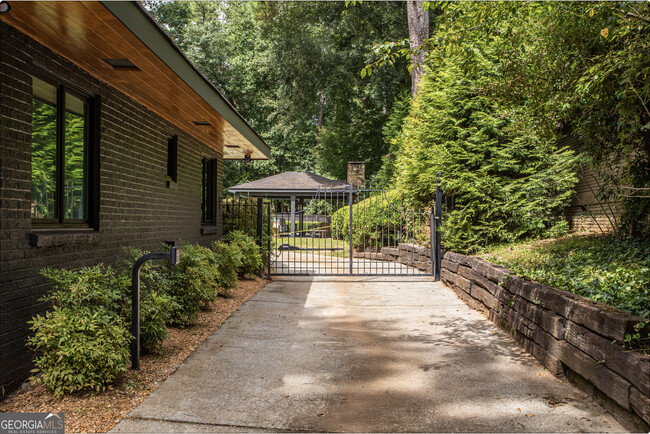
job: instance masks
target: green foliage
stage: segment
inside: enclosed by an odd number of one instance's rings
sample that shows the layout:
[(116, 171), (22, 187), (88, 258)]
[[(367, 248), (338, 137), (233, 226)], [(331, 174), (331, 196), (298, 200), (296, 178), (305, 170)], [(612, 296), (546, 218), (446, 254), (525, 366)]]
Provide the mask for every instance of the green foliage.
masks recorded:
[(251, 275), (257, 274), (260, 270), (262, 266), (262, 257), (260, 252), (260, 248), (253, 237), (247, 235), (241, 231), (234, 231), (223, 237), (223, 241), (229, 243), (230, 245), (241, 253), (241, 264), (237, 270), (240, 276)]
[(238, 283), (238, 270), (242, 269), (244, 258), (244, 254), (237, 246), (221, 241), (215, 241), (211, 246), (219, 272), (219, 286), (224, 289), (224, 295), (229, 295), (230, 289), (235, 287)]
[[(399, 243), (413, 243), (425, 246), (430, 241), (423, 236), (427, 233), (427, 222), (425, 217), (414, 217), (412, 213), (407, 213), (406, 210), (412, 210), (396, 190), (385, 193), (375, 194), (358, 202), (353, 205), (353, 218), (354, 224), (352, 245), (354, 249), (361, 251), (366, 250), (375, 251), (385, 246), (395, 246)], [(331, 222), (332, 238), (349, 242), (350, 226), (350, 215), (349, 206), (345, 206), (333, 214)]]
[(389, 116), (383, 131), (384, 139), (389, 145), (388, 153), (382, 157), (382, 166), (376, 177), (377, 186), (384, 188), (389, 188), (395, 176), (395, 165), (400, 147), (400, 143), (399, 139), (405, 119), (408, 115), (411, 107), (412, 101), (410, 92), (404, 92), (402, 95), (398, 96), (394, 102), (392, 111)]
[(610, 236), (574, 236), (551, 241), (543, 241), (520, 245), (502, 247), (483, 255), (487, 259), (510, 268), (516, 275), (575, 293), (596, 301), (603, 302), (618, 309), (650, 319), (650, 246), (641, 239), (623, 239)]
[[(581, 158), (595, 169), (603, 181), (597, 192), (599, 201), (622, 201), (624, 211), (621, 221), (615, 223), (628, 236), (650, 237), (650, 202), (648, 198), (650, 163), (650, 56), (646, 55), (650, 47), (650, 3), (644, 2), (457, 2), (435, 3), (437, 10), (433, 35), (420, 47), (408, 48), (402, 43), (386, 43), (375, 47), (378, 59), (370, 68), (425, 50), (432, 73), (452, 61), (463, 69), (464, 74), (483, 74), (483, 85), (476, 90), (484, 93), (488, 103), (501, 109), (511, 107), (511, 111), (505, 115), (514, 130), (525, 136), (529, 133), (554, 143), (563, 136), (572, 135), (580, 139)], [(485, 70), (481, 60), (488, 54), (495, 68)]]
[(214, 301), (218, 297), (220, 281), (222, 279), (219, 260), (211, 250), (198, 244), (183, 243), (181, 247), (182, 251), (179, 264), (175, 266), (163, 265), (163, 272), (169, 283), (167, 287), (168, 294), (172, 297), (176, 304), (171, 313), (171, 323), (178, 326), (183, 327), (193, 324), (196, 319), (201, 308)]
[(509, 50), (508, 60), (503, 64), (501, 77), (494, 81), (502, 97), (517, 100), (522, 96), (530, 101), (529, 111), (534, 113), (540, 120), (536, 128), (548, 134), (560, 126), (581, 138), (583, 155), (604, 181), (598, 192), (601, 201), (622, 200), (624, 208), (620, 229), (627, 235), (650, 237), (650, 201), (646, 190), (650, 187), (650, 86), (650, 58), (647, 54), (650, 49), (650, 3), (616, 2), (595, 3), (538, 4), (523, 13), (512, 12), (504, 17), (516, 33), (511, 47), (501, 47), (500, 55)]
[(122, 313), (124, 307), (123, 290), (113, 269), (99, 265), (77, 271), (46, 269), (42, 271), (52, 288), (43, 300), (52, 301), (54, 308), (43, 316), (38, 315), (29, 322), (34, 335), (28, 339), (27, 345), (37, 352), (34, 371), (42, 374), (36, 379), (46, 385), (55, 395), (82, 390), (104, 390), (120, 373), (125, 372), (129, 354), (128, 349), (130, 338)]
[(342, 2), (150, 2), (144, 5), (197, 66), (220, 90), (271, 146), (271, 160), (245, 164), (233, 161), (224, 163), (224, 188), (284, 171), (295, 170), (319, 171), (344, 180), (347, 161), (366, 160), (368, 176), (378, 170), (388, 145), (382, 138), (381, 131), (396, 95), (409, 87), (409, 76), (405, 68), (388, 71), (381, 77), (361, 78), (358, 72), (368, 62), (372, 44), (388, 39), (404, 39), (407, 35), (406, 9), (401, 2), (378, 3), (368, 2), (347, 8)]
[(532, 129), (513, 128), (512, 116), (526, 116), (510, 106), (500, 107), (495, 103), (484, 78), (495, 72), (495, 63), (486, 46), (486, 53), (476, 57), (480, 73), (474, 74), (463, 69), (455, 59), (449, 59), (429, 70), (424, 78), (400, 137), (401, 147), (397, 165), (396, 187), (402, 195), (423, 204), (430, 203), (435, 198), (436, 172), (443, 172), (441, 187), (453, 205), (448, 211), (442, 227), (443, 242), (446, 247), (457, 251), (468, 252), (493, 244), (561, 234), (567, 227), (561, 216), (562, 210), (568, 203), (576, 178), (573, 172), (575, 163), (572, 152), (566, 149), (559, 149)]
[(650, 336), (648, 336), (648, 331), (646, 328), (648, 322), (641, 321), (634, 325), (634, 329), (633, 333), (626, 333), (624, 337), (623, 347), (631, 351), (640, 351), (647, 355), (650, 355)]
[[(222, 199), (220, 209), (221, 209), (223, 233), (227, 234), (233, 231), (241, 231), (252, 237), (257, 237), (257, 198), (243, 198), (235, 199), (231, 195)], [(268, 216), (267, 207), (264, 205), (263, 216), (263, 225), (267, 225)]]
[(334, 209), (333, 204), (329, 201), (321, 199), (314, 199), (309, 201), (307, 205), (303, 211), (305, 215), (331, 215)]
[[(125, 255), (117, 261), (119, 272), (103, 265), (75, 270), (47, 268), (41, 272), (50, 285), (50, 290), (42, 300), (52, 302), (53, 309), (44, 315), (37, 315), (30, 322), (34, 335), (28, 339), (28, 346), (37, 352), (35, 373), (42, 373), (37, 378), (57, 395), (82, 390), (103, 390), (125, 371), (129, 355), (131, 307), (131, 275), (134, 262), (148, 252), (134, 248), (124, 248)], [(261, 255), (254, 239), (241, 232), (234, 232), (227, 237), (231, 244), (217, 241), (214, 245), (215, 251), (197, 244), (183, 243), (180, 264), (174, 267), (150, 262), (143, 264), (140, 274), (141, 306), (141, 347), (144, 351), (159, 352), (163, 341), (168, 335), (167, 324), (172, 323), (184, 327), (195, 322), (200, 308), (217, 299), (219, 288), (226, 296), (237, 283), (237, 273), (251, 273), (261, 268)]]

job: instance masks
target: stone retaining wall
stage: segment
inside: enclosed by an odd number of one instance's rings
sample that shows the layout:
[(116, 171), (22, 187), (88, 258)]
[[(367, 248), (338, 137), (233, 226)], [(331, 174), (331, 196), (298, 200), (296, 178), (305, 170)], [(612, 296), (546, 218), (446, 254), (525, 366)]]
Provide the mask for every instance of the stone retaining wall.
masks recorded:
[(441, 279), (472, 307), (487, 312), (489, 319), (510, 333), (520, 345), (535, 357), (554, 375), (577, 374), (618, 406), (633, 415), (634, 422), (639, 426), (639, 418), (650, 425), (650, 357), (639, 352), (627, 351), (619, 344), (643, 318), (624, 313), (571, 293), (514, 277), (507, 268), (501, 267), (479, 258), (467, 256), (451, 252), (444, 252), (442, 262)]
[(431, 273), (431, 253), (430, 248), (409, 244), (400, 243), (395, 247), (383, 247), (380, 252), (353, 252), (353, 257), (358, 258), (393, 262), (397, 262), (417, 269), (422, 272)]

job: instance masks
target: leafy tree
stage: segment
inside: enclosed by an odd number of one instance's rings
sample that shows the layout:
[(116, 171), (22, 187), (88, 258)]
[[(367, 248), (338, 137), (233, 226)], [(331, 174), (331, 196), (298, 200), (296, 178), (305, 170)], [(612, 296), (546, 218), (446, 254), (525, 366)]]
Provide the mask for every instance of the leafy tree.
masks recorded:
[(272, 147), (271, 161), (243, 165), (239, 162), (227, 162), (224, 166), (225, 187), (287, 170), (307, 170), (345, 179), (347, 160), (366, 160), (368, 174), (376, 172), (388, 147), (382, 135), (382, 130), (396, 96), (409, 86), (407, 71), (403, 68), (390, 71), (383, 77), (364, 79), (358, 73), (369, 60), (372, 44), (383, 40), (405, 38), (407, 29), (405, 4), (396, 2), (382, 4), (366, 3), (350, 8), (341, 2), (270, 2), (256, 3), (236, 2), (145, 2), (146, 7), (199, 68), (224, 94)]
[(621, 200), (625, 208), (620, 227), (627, 235), (650, 236), (650, 202), (648, 198), (650, 163), (650, 57), (646, 54), (650, 47), (650, 4), (630, 2), (518, 2), (444, 3), (432, 2), (441, 13), (437, 18), (434, 36), (424, 41), (421, 46), (411, 49), (400, 43), (387, 43), (374, 47), (379, 59), (365, 67), (371, 69), (415, 54), (420, 50), (428, 50), (428, 64), (434, 66), (454, 57), (465, 71), (475, 73), (480, 64), (475, 61), (489, 45), (498, 64), (485, 87), (492, 90), (489, 97), (494, 104), (518, 106), (517, 116), (512, 118), (517, 130), (529, 131), (552, 142), (568, 134), (576, 135), (582, 144), (581, 157), (596, 170), (605, 182), (598, 192), (600, 200)]
[(491, 244), (517, 241), (526, 238), (558, 235), (566, 231), (566, 223), (560, 216), (570, 197), (572, 187), (577, 180), (573, 172), (572, 152), (565, 149), (556, 149), (553, 144), (529, 131), (524, 132), (513, 128), (514, 124), (511, 120), (513, 108), (496, 106), (492, 99), (482, 74), (490, 75), (496, 67), (488, 56), (479, 58), (481, 75), (469, 73), (462, 68), (458, 59), (451, 58), (426, 73), (401, 134), (401, 149), (396, 172), (397, 188), (403, 196), (421, 203), (429, 203), (435, 196), (436, 172), (444, 172), (442, 187), (451, 200), (443, 227), (443, 238), (446, 247), (460, 251), (470, 252)]

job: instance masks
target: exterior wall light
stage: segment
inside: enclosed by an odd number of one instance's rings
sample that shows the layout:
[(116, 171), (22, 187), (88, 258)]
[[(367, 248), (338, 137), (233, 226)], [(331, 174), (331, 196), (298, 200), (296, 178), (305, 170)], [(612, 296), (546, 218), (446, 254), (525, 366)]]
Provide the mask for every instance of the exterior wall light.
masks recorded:
[(131, 360), (132, 364), (131, 369), (139, 370), (140, 348), (140, 270), (142, 266), (146, 261), (154, 259), (168, 259), (172, 266), (177, 265), (180, 260), (181, 249), (175, 246), (171, 246), (169, 252), (155, 252), (149, 253), (143, 256), (136, 261), (133, 267), (132, 276), (132, 325), (131, 329), (132, 335), (131, 348)]
[(7, 1), (1, 0), (0, 1), (0, 14), (4, 14), (9, 12), (11, 10), (11, 6)]
[(244, 157), (243, 162), (246, 164), (252, 163), (253, 159), (252, 161), (251, 155), (250, 153), (246, 153)]

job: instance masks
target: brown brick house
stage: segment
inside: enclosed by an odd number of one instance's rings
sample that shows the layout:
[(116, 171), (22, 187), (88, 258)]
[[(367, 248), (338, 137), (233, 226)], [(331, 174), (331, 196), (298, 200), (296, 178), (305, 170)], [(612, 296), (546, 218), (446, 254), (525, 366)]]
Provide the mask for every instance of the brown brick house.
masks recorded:
[(268, 159), (270, 148), (211, 84), (197, 70), (136, 2), (10, 2), (11, 10), (0, 16), (0, 377), (0, 397), (20, 384), (28, 375), (33, 355), (23, 345), (28, 332), (27, 320), (47, 307), (39, 301), (46, 289), (38, 271), (44, 267), (75, 267), (112, 262), (125, 244), (151, 249), (165, 241), (211, 242), (221, 235), (216, 205), (222, 182), (223, 159)]

